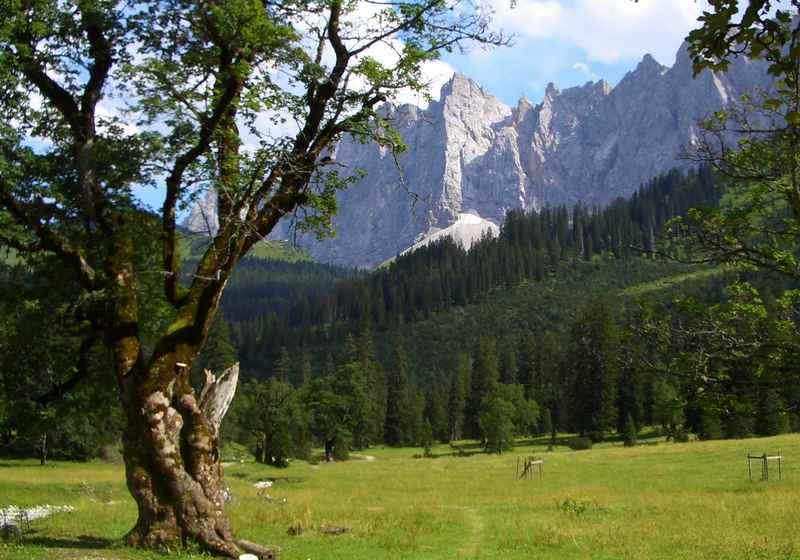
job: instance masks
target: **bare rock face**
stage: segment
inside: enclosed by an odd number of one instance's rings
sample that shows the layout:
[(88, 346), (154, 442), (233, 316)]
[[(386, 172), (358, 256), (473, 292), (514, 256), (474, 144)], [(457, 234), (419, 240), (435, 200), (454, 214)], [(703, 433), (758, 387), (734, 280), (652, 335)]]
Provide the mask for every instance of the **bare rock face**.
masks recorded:
[(192, 232), (203, 233), (215, 235), (219, 227), (216, 209), (216, 193), (212, 190), (207, 190), (198, 198), (192, 207), (189, 215), (181, 225)]
[[(457, 73), (442, 89), (440, 100), (423, 110), (411, 105), (384, 107), (409, 148), (396, 159), (387, 150), (344, 137), (335, 150), (335, 161), (353, 170), (365, 169), (367, 178), (339, 195), (340, 212), (334, 220), (337, 237), (319, 242), (307, 236), (299, 241), (317, 260), (351, 266), (372, 267), (408, 249), (434, 231), (452, 226), (462, 214), (472, 213), (499, 226), (509, 209), (581, 202), (601, 206), (620, 196), (629, 196), (644, 182), (669, 169), (689, 165), (678, 156), (697, 136), (697, 122), (749, 91), (770, 86), (765, 64), (742, 59), (736, 60), (726, 74), (705, 72), (693, 80), (690, 60), (685, 45), (679, 50), (674, 68), (664, 67), (648, 54), (614, 89), (602, 80), (560, 91), (550, 83), (541, 103), (534, 105), (523, 98), (511, 109), (470, 79)], [(197, 211), (195, 221), (208, 221), (205, 213)], [(284, 225), (273, 236), (287, 237)]]

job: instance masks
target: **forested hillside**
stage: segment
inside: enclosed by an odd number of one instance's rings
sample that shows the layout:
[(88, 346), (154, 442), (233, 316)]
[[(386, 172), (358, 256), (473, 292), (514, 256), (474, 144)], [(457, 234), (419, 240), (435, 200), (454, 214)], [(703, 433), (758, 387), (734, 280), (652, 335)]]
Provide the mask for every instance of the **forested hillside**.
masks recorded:
[(522, 282), (537, 283), (574, 274), (580, 263), (613, 263), (612, 270), (589, 274), (581, 291), (591, 291), (592, 277), (609, 274), (625, 286), (683, 269), (665, 261), (658, 272), (641, 259), (652, 260), (661, 251), (670, 251), (669, 247), (655, 246), (667, 221), (691, 208), (715, 205), (717, 196), (711, 172), (703, 170), (685, 175), (676, 171), (650, 181), (628, 200), (619, 199), (603, 209), (576, 207), (546, 208), (539, 212), (509, 211), (499, 238), (486, 238), (467, 252), (447, 238), (396, 259), (388, 266), (367, 275), (332, 267), (312, 264), (293, 265), (247, 259), (235, 275), (222, 303), (246, 371), (257, 377), (268, 376), (282, 346), (295, 355), (304, 345), (318, 350), (329, 342), (340, 343), (346, 333), (369, 329), (380, 332), (425, 319), (452, 308), (461, 308), (480, 301), (493, 291), (510, 288)]
[[(765, 311), (777, 308), (776, 296), (788, 287), (783, 280), (718, 267), (683, 264), (678, 226), (666, 237), (671, 219), (685, 214), (689, 208), (715, 207), (719, 198), (713, 174), (703, 170), (685, 175), (675, 172), (653, 180), (628, 200), (618, 200), (604, 209), (550, 208), (534, 213), (510, 212), (498, 239), (484, 239), (467, 252), (446, 239), (397, 259), (387, 267), (365, 274), (309, 264), (298, 266), (250, 261), (241, 272), (248, 281), (233, 285), (223, 306), (249, 383), (228, 424), (231, 436), (254, 446), (264, 461), (280, 464), (289, 456), (307, 454), (309, 441), (324, 442), (328, 456), (377, 443), (415, 445), (467, 437), (483, 441), (488, 450), (502, 451), (518, 436), (573, 431), (597, 440), (614, 431), (632, 441), (643, 426), (655, 426), (670, 437), (685, 438), (688, 430), (705, 437), (779, 433), (798, 423), (793, 413), (798, 395), (788, 384), (780, 388), (755, 365), (737, 364), (738, 374), (725, 384), (727, 397), (735, 393), (734, 406), (726, 406), (713, 391), (703, 393), (691, 378), (699, 342), (682, 336), (673, 326), (710, 319), (702, 313), (724, 313), (740, 296), (728, 284), (749, 280), (760, 287)], [(247, 285), (263, 302), (239, 294)], [(267, 284), (257, 280), (267, 271), (278, 271)], [(251, 422), (265, 408), (273, 413)], [(282, 296), (292, 292), (292, 304)]]
[[(375, 444), (414, 445), (465, 438), (480, 439), (489, 450), (502, 451), (518, 436), (574, 431), (597, 440), (615, 432), (631, 440), (644, 426), (654, 426), (671, 437), (684, 438), (688, 429), (703, 437), (778, 433), (798, 426), (799, 389), (775, 378), (788, 359), (767, 348), (767, 319), (781, 313), (781, 294), (791, 286), (784, 280), (717, 266), (684, 264), (679, 227), (669, 223), (692, 208), (715, 207), (719, 197), (715, 176), (703, 169), (686, 175), (673, 171), (644, 185), (630, 200), (618, 200), (606, 208), (548, 208), (536, 213), (510, 212), (498, 238), (485, 238), (467, 252), (446, 238), (369, 273), (310, 262), (286, 246), (270, 245), (268, 253), (243, 259), (223, 299), (224, 316), (213, 324), (208, 346), (194, 366), (220, 371), (238, 359), (242, 362), (243, 384), (223, 429), (228, 440), (246, 444), (263, 461), (281, 465), (292, 456), (306, 457), (317, 443), (332, 457)], [(38, 401), (18, 400), (18, 407), (29, 412), (4, 422), (6, 450), (26, 454), (42, 448), (41, 436), (47, 432), (51, 454), (81, 458), (94, 455), (115, 438), (116, 431), (92, 432), (68, 415), (54, 423), (61, 409)], [(70, 307), (37, 270), (16, 267), (5, 269), (5, 329), (14, 345), (31, 329), (50, 328), (53, 344), (77, 345), (70, 331), (47, 319), (46, 309)], [(716, 327), (717, 339), (698, 340), (687, 334), (720, 321), (735, 308), (742, 332), (730, 333)], [(16, 395), (41, 378), (33, 351), (24, 377), (5, 377), (4, 394)], [(152, 304), (147, 328), (157, 328), (163, 309), (150, 275), (142, 275), (142, 295)], [(693, 375), (701, 367), (723, 372), (716, 392), (701, 388)], [(191, 261), (206, 241), (196, 237), (185, 241), (185, 257)], [(89, 374), (104, 367), (105, 354), (94, 351), (87, 359)], [(732, 356), (724, 337), (741, 342), (747, 350)], [(747, 300), (747, 280), (759, 288), (759, 298)], [(21, 363), (10, 349), (2, 354), (6, 363)], [(92, 398), (94, 392), (78, 391), (77, 398)], [(15, 303), (21, 297), (30, 302), (24, 308)]]

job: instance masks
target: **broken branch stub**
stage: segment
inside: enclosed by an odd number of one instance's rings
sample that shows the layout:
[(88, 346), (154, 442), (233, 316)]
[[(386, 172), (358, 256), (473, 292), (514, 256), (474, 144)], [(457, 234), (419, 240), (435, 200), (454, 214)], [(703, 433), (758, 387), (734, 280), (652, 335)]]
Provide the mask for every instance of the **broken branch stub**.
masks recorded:
[(239, 373), (239, 364), (238, 361), (217, 377), (209, 370), (205, 369), (205, 383), (200, 395), (200, 408), (214, 431), (214, 435), (217, 436), (222, 421), (229, 408), (237, 388)]

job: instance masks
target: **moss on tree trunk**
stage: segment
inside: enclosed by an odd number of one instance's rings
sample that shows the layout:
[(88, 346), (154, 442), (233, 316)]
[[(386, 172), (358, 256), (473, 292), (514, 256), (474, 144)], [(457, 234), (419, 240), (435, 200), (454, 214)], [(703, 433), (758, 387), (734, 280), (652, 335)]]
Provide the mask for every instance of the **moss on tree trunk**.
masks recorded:
[(128, 544), (149, 548), (169, 547), (195, 541), (215, 554), (236, 557), (241, 552), (234, 542), (224, 509), (223, 480), (217, 438), (199, 406), (186, 377), (188, 370), (179, 373), (167, 387), (154, 387), (150, 384), (133, 384), (125, 404), (127, 424), (123, 440), (127, 485), (138, 506), (137, 524), (126, 537)]

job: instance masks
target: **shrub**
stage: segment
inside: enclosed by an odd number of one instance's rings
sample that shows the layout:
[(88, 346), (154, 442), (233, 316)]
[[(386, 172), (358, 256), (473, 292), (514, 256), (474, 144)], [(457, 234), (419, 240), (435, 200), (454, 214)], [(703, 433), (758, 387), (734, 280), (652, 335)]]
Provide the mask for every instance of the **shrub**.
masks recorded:
[(636, 445), (638, 440), (638, 432), (637, 427), (633, 419), (632, 415), (628, 413), (625, 423), (623, 433), (623, 442), (626, 447), (632, 447)]
[(689, 441), (689, 433), (683, 429), (678, 429), (674, 434), (673, 439), (675, 443), (685, 443)]
[(587, 437), (578, 437), (572, 439), (567, 442), (567, 445), (573, 450), (587, 450), (592, 448), (593, 442), (591, 438)]
[(595, 500), (590, 500), (566, 498), (566, 499), (560, 502), (557, 501), (557, 508), (563, 513), (578, 516), (595, 513), (602, 513), (605, 511)]

